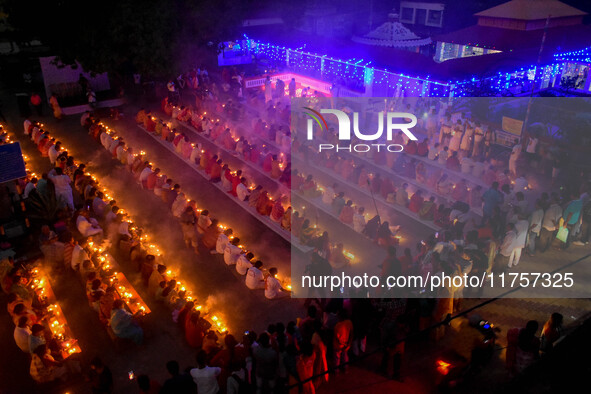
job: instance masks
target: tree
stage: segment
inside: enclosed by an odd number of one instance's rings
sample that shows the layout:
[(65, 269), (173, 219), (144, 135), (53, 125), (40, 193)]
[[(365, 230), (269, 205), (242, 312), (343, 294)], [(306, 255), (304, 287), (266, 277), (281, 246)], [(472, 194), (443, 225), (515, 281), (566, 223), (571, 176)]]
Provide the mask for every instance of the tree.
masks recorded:
[(230, 0), (213, 1), (201, 0), (105, 0), (98, 2), (88, 2), (77, 0), (5, 0), (5, 7), (11, 25), (19, 34), (37, 38), (53, 50), (61, 63), (71, 65), (78, 61), (87, 72), (118, 72), (126, 65), (130, 65), (135, 71), (152, 76), (168, 76), (179, 71), (180, 66), (176, 61), (180, 48), (187, 48), (187, 43), (195, 43), (215, 48), (218, 42), (223, 40), (230, 30), (237, 25), (241, 13), (240, 7), (230, 5)]

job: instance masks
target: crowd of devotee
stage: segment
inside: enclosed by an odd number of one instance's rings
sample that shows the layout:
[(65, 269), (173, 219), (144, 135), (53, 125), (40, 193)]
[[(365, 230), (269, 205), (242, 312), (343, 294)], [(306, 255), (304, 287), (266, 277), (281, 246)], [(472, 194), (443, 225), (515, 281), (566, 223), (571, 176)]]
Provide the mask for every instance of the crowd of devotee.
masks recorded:
[[(325, 274), (348, 265), (343, 244), (330, 240), (328, 232), (321, 232), (304, 213), (291, 208), (289, 190), (296, 191), (309, 201), (325, 206), (336, 218), (384, 247), (388, 255), (381, 265), (381, 276), (417, 273), (423, 276), (440, 272), (474, 275), (532, 262), (520, 255), (544, 253), (549, 249), (588, 245), (591, 231), (591, 204), (587, 174), (559, 177), (565, 159), (542, 149), (534, 135), (524, 145), (516, 144), (507, 160), (497, 160), (492, 152), (494, 132), (462, 114), (432, 111), (421, 126), (427, 136), (416, 143), (399, 134), (394, 142), (406, 146), (403, 154), (346, 155), (318, 154), (289, 126), (290, 110), (283, 97), (296, 96), (295, 84), (265, 84), (265, 90), (249, 95), (242, 75), (225, 69), (218, 89), (205, 70), (195, 70), (168, 84), (169, 96), (163, 100), (161, 109), (169, 121), (145, 108), (136, 115), (136, 122), (172, 147), (176, 153), (199, 168), (212, 182), (243, 203), (244, 209), (253, 209), (295, 236), (300, 244), (311, 247), (310, 270)], [(38, 176), (33, 173), (17, 182), (18, 195), (30, 206), (37, 199), (55, 198), (58, 209), (51, 221), (39, 229), (39, 248), (44, 258), (44, 269), (75, 272), (87, 296), (88, 307), (94, 310), (114, 341), (145, 345), (142, 317), (150, 311), (145, 302), (132, 294), (135, 290), (114, 272), (118, 264), (139, 272), (150, 301), (168, 305), (172, 322), (178, 325), (187, 345), (196, 350), (195, 365), (181, 365), (175, 361), (161, 360), (171, 377), (160, 383), (143, 374), (135, 377), (141, 392), (200, 393), (283, 392), (288, 385), (310, 394), (345, 370), (350, 357), (364, 355), (369, 334), (376, 331), (382, 353), (381, 372), (400, 380), (403, 375), (404, 338), (443, 320), (462, 309), (463, 288), (440, 287), (436, 298), (391, 299), (386, 292), (376, 299), (328, 299), (309, 297), (306, 315), (287, 322), (270, 323), (264, 332), (228, 333), (179, 284), (160, 254), (142, 246), (143, 237), (113, 199), (108, 196), (83, 163), (78, 163), (40, 123), (26, 120), (23, 133), (34, 142), (42, 156), (48, 158), (53, 169)], [(186, 246), (197, 253), (219, 255), (219, 261), (234, 268), (249, 289), (263, 291), (268, 300), (288, 296), (290, 291), (277, 277), (277, 267), (268, 267), (243, 245), (232, 229), (221, 225), (209, 210), (198, 208), (177, 183), (88, 111), (79, 121), (102, 146), (133, 175), (139, 185), (162, 199), (162, 205), (178, 218)], [(15, 326), (15, 345), (31, 356), (30, 375), (41, 384), (80, 373), (80, 366), (67, 348), (76, 346), (70, 332), (54, 334), (52, 305), (44, 301), (39, 266), (4, 257), (1, 264), (0, 281), (9, 301), (8, 309)], [(508, 332), (507, 367), (518, 374), (553, 347), (562, 334), (562, 315), (554, 313), (541, 329), (535, 320)], [(411, 248), (397, 250), (396, 226), (369, 214), (345, 194), (351, 184), (415, 218), (435, 223), (441, 230)], [(275, 195), (222, 160), (218, 153), (190, 140), (181, 130), (186, 124), (219, 147), (233, 153), (288, 190)], [(91, 362), (92, 384), (104, 393), (113, 390), (109, 369), (98, 357)], [(312, 175), (291, 167), (294, 159), (303, 158), (334, 177), (334, 184), (320, 186)], [(552, 176), (552, 190), (532, 189), (527, 175), (538, 171)], [(180, 104), (190, 89), (197, 97), (194, 109)], [(248, 108), (257, 108), (257, 115), (242, 131), (235, 124), (249, 121)], [(442, 337), (446, 328), (440, 325), (426, 336), (434, 341)], [(415, 110), (432, 108), (427, 101), (418, 101)], [(334, 128), (320, 138), (334, 142)], [(2, 142), (8, 142), (7, 133), (0, 133)]]

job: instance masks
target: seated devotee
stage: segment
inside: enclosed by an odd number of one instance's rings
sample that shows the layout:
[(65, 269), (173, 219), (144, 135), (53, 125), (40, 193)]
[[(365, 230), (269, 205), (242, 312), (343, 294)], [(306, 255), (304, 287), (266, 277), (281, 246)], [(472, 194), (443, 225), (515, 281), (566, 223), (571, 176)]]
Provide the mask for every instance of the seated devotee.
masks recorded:
[(236, 187), (236, 192), (237, 196), (240, 201), (245, 201), (249, 199), (250, 191), (247, 186), (247, 180), (244, 176), (240, 178), (240, 182)]
[(444, 165), (445, 165), (448, 159), (449, 154), (449, 150), (448, 146), (444, 146), (442, 150), (439, 152), (438, 159), (438, 163)]
[(394, 237), (390, 229), (389, 221), (384, 221), (378, 229), (376, 239), (378, 245), (383, 246), (389, 246), (394, 245), (398, 242)]
[(454, 185), (453, 190), (451, 196), (453, 200), (458, 201), (467, 202), (468, 196), (468, 188), (465, 179), (462, 179)]
[(300, 189), (305, 197), (312, 198), (320, 197), (321, 193), (317, 188), (316, 182), (313, 179), (313, 175), (308, 175), (304, 182), (301, 186)]
[(418, 156), (425, 157), (429, 154), (429, 140), (430, 139), (426, 138), (424, 140), (417, 145), (417, 151), (416, 153)]
[(91, 286), (87, 293), (87, 297), (90, 305), (95, 311), (99, 312), (100, 302), (101, 297), (106, 293), (102, 287), (102, 283), (101, 279), (93, 279)]
[(409, 140), (404, 149), (404, 152), (411, 155), (416, 155), (418, 147), (416, 142), (413, 140)]
[(460, 164), (457, 151), (454, 151), (450, 157), (446, 160), (446, 168), (455, 171), (459, 171), (460, 169)]
[(246, 275), (247, 271), (253, 266), (251, 261), (254, 257), (254, 254), (250, 252), (246, 253), (248, 254), (240, 254), (236, 261), (236, 271), (241, 275)]
[(29, 353), (33, 353), (40, 346), (46, 344), (45, 333), (45, 329), (43, 325), (39, 324), (33, 324), (31, 328), (31, 334), (29, 337), (29, 343), (28, 341), (29, 349)]
[(424, 201), (421, 208), (418, 213), (420, 218), (423, 220), (433, 220), (435, 212), (437, 208), (436, 204), (435, 203), (435, 197), (431, 196), (429, 199)]
[(285, 297), (289, 295), (291, 291), (284, 289), (279, 281), (275, 276), (277, 275), (277, 268), (273, 267), (269, 269), (269, 274), (266, 279), (265, 284), (265, 297), (268, 299), (276, 299)]
[(143, 108), (141, 108), (139, 112), (136, 115), (135, 119), (136, 123), (141, 124), (143, 124), (145, 120), (146, 114), (146, 110)]
[(203, 245), (207, 250), (211, 250), (215, 249), (218, 237), (222, 233), (221, 229), (218, 224), (218, 219), (213, 219), (210, 225), (206, 230), (202, 238)]
[(135, 316), (125, 310), (123, 301), (119, 299), (114, 301), (111, 313), (110, 326), (113, 332), (117, 337), (122, 338), (130, 339), (139, 345), (143, 342), (143, 330), (138, 323)]
[(247, 270), (246, 276), (245, 283), (248, 288), (252, 290), (257, 289), (265, 289), (265, 282), (263, 273), (260, 268), (262, 267), (263, 263), (260, 261), (256, 261), (252, 267)]
[(281, 221), (281, 227), (287, 231), (291, 231), (291, 227), (292, 223), (291, 222), (293, 208), (290, 205), (285, 212)]
[(417, 213), (419, 212), (423, 205), (424, 199), (422, 195), (422, 190), (417, 190), (413, 195), (410, 200), (409, 205), (408, 207), (410, 211)]
[(202, 210), (197, 220), (197, 230), (200, 235), (203, 235), (212, 222), (211, 218), (209, 216), (209, 211), (207, 210)]
[(228, 265), (232, 265), (236, 264), (236, 260), (237, 260), (239, 255), (242, 253), (242, 249), (238, 246), (240, 242), (239, 238), (236, 237), (230, 241), (226, 246), (224, 250), (224, 262)]
[(258, 213), (265, 216), (269, 216), (272, 210), (273, 206), (272, 200), (270, 198), (267, 191), (262, 191), (259, 197), (256, 205), (256, 209)]
[(432, 161), (436, 160), (438, 156), (440, 148), (440, 145), (437, 141), (433, 146), (428, 149), (428, 154), (427, 158)]
[(353, 201), (352, 200), (348, 200), (345, 205), (342, 209), (339, 216), (339, 220), (340, 220), (344, 223), (351, 225), (353, 224), (353, 219), (355, 212), (355, 211), (352, 205)]
[(436, 185), (436, 190), (439, 194), (446, 195), (450, 194), (452, 190), (453, 185), (451, 181), (449, 179), (447, 174), (443, 174), (437, 182)]
[(415, 170), (415, 177), (417, 181), (418, 182), (423, 184), (426, 183), (427, 177), (427, 172), (425, 164), (423, 162), (419, 162), (416, 167)]
[(407, 189), (409, 184), (405, 183), (401, 186), (401, 187), (397, 189), (396, 194), (396, 203), (399, 205), (407, 207), (409, 203), (409, 199)]
[(281, 198), (276, 201), (273, 205), (270, 215), (269, 215), (271, 219), (275, 222), (280, 223), (283, 218), (285, 211), (284, 205), (289, 205), (287, 204), (288, 200), (288, 196), (282, 196)]
[(311, 227), (309, 219), (305, 219), (303, 222), (301, 227), (299, 231), (299, 239), (300, 243), (304, 245), (308, 245), (313, 239), (316, 232), (316, 230), (312, 225)]
[(114, 286), (110, 286), (106, 288), (104, 295), (100, 298), (99, 303), (99, 319), (103, 324), (108, 325), (109, 320), (111, 315), (111, 311), (113, 307), (115, 300), (120, 299), (115, 287)]
[(366, 222), (364, 214), (365, 208), (363, 207), (359, 207), (355, 213), (353, 217), (353, 226), (356, 232), (362, 232), (365, 227), (366, 223)]
[(166, 266), (162, 264), (158, 264), (157, 269), (151, 272), (148, 282), (148, 288), (150, 294), (155, 295), (160, 283), (161, 282), (166, 280), (166, 270), (167, 270)]
[(341, 243), (337, 243), (331, 251), (330, 256), (328, 260), (331, 267), (338, 270), (342, 269), (349, 265), (350, 261), (345, 257), (343, 248), (345, 246)]
[(17, 325), (19, 321), (22, 317), (26, 317), (29, 323), (33, 324), (37, 323), (39, 319), (30, 305), (32, 303), (23, 301), (19, 299), (20, 302), (16, 303), (12, 309), (9, 312), (12, 318), (14, 324)]
[(346, 201), (344, 198), (344, 192), (339, 192), (334, 198), (331, 204), (331, 208), (333, 213), (336, 215), (340, 215), (341, 212), (346, 203)]
[[(227, 228), (223, 233), (220, 233), (216, 242), (215, 253), (223, 255), (226, 247), (229, 243), (230, 241), (230, 237), (232, 237), (233, 231), (231, 228)], [(212, 250), (212, 254), (214, 253)]]
[(36, 348), (34, 352), (31, 353), (30, 373), (31, 377), (38, 383), (47, 383), (58, 379), (65, 381), (68, 370), (66, 366), (61, 362), (55, 360), (51, 355), (49, 350), (44, 343)]
[(95, 218), (89, 218), (89, 212), (86, 210), (82, 210), (78, 216), (76, 220), (76, 227), (82, 236), (84, 237), (101, 236), (103, 231), (99, 225)]
[(29, 345), (29, 338), (31, 334), (31, 331), (29, 327), (29, 319), (25, 316), (21, 316), (18, 321), (13, 334), (16, 345), (25, 353), (29, 353), (30, 350)]

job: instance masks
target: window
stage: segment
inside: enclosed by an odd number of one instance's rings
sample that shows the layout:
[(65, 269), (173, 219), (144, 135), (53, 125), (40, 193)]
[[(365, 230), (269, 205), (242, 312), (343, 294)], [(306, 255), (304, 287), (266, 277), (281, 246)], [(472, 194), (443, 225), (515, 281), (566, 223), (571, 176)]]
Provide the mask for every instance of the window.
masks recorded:
[(441, 26), (442, 24), (442, 11), (433, 10), (429, 10), (428, 13), (427, 23), (428, 25), (437, 26)]
[(416, 9), (415, 22), (416, 25), (425, 25), (426, 23), (426, 18), (427, 10), (423, 9)]
[(414, 23), (414, 9), (405, 7), (401, 9), (401, 16), (400, 18), (401, 22), (408, 23)]

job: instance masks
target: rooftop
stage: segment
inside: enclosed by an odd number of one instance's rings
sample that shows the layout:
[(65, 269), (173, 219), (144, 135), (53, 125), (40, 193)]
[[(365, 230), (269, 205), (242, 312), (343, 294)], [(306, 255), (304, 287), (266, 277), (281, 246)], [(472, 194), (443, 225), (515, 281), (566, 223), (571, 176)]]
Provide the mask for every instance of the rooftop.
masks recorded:
[(587, 13), (557, 0), (513, 0), (508, 2), (474, 14), (478, 17), (501, 18), (520, 20), (541, 20), (546, 19), (549, 15), (553, 18), (557, 18), (588, 15)]

